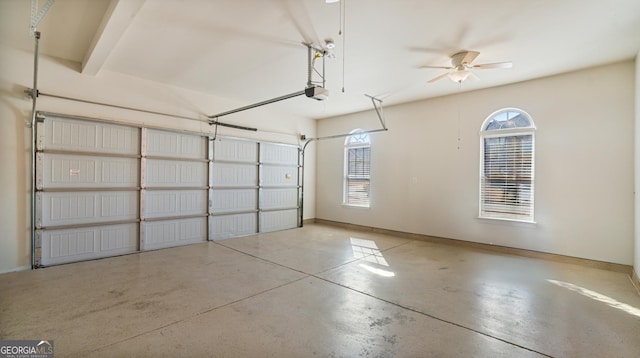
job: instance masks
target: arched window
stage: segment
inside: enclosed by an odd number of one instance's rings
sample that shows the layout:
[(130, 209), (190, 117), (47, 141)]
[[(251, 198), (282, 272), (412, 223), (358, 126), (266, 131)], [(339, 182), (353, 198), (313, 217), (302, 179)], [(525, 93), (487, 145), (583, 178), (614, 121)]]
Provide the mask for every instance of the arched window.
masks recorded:
[(350, 136), (346, 137), (344, 147), (344, 189), (343, 204), (348, 205), (366, 207), (370, 207), (370, 151), (371, 147), (369, 134), (363, 133), (358, 133), (363, 130), (357, 129), (351, 132)]
[(480, 218), (490, 218), (534, 222), (534, 172), (535, 126), (531, 117), (523, 111), (518, 109), (508, 108), (493, 113), (483, 123), (480, 134), (481, 138), (480, 165)]

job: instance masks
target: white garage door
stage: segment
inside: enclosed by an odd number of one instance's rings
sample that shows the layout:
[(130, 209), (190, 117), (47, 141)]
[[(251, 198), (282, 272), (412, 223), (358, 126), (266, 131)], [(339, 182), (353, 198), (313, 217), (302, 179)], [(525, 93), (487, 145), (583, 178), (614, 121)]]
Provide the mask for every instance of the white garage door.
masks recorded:
[(208, 161), (207, 156), (208, 138), (197, 135), (149, 129), (143, 129), (142, 161), (143, 185), (141, 196), (142, 215), (141, 236), (141, 250), (148, 250), (207, 241), (207, 217)]
[(199, 134), (136, 127), (62, 115), (46, 114), (46, 119), (38, 124), (36, 152), (36, 262), (44, 266), (118, 255), (128, 253), (292, 228), (299, 226), (299, 190), (298, 171), (299, 147), (288, 145), (219, 137), (215, 140)]
[(40, 242), (41, 265), (48, 265), (129, 253), (138, 251), (138, 205), (140, 174), (139, 167), (140, 129), (126, 126), (63, 118), (49, 118), (39, 125), (36, 160), (36, 241)]

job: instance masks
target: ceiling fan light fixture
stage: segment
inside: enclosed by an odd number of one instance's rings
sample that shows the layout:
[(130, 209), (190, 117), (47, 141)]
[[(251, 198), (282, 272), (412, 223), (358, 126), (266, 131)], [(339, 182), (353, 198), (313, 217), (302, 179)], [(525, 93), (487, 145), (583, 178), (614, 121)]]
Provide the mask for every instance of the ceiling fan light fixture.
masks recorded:
[(463, 82), (465, 80), (470, 76), (471, 72), (468, 70), (457, 70), (459, 71), (454, 71), (449, 74), (449, 78), (453, 81), (459, 83)]
[(426, 82), (432, 83), (440, 80), (448, 76), (453, 82), (461, 83), (467, 79), (477, 80), (479, 78), (470, 70), (475, 69), (512, 68), (512, 62), (499, 62), (495, 63), (473, 64), (473, 62), (480, 53), (477, 51), (462, 51), (451, 55), (451, 66), (420, 66), (423, 68), (427, 68), (444, 69), (449, 71), (438, 76)]

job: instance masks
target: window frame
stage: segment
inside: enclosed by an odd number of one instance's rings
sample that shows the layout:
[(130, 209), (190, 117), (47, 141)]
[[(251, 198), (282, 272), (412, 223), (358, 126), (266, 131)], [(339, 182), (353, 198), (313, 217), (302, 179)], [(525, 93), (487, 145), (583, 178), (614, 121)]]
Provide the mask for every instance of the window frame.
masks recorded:
[[(354, 129), (345, 139), (343, 150), (343, 194), (342, 205), (350, 207), (361, 208), (371, 208), (371, 137), (366, 133), (361, 133), (362, 129)], [(357, 149), (364, 149), (362, 148), (368, 149), (368, 158), (367, 162), (368, 170), (368, 176), (361, 178), (354, 178), (357, 179), (366, 180), (367, 184), (366, 199), (366, 204), (361, 204), (350, 202), (349, 181), (354, 179), (353, 175), (349, 176), (349, 156), (350, 150)], [(361, 135), (366, 139), (360, 142), (353, 143), (352, 140), (355, 135)]]
[[(479, 145), (480, 149), (479, 156), (479, 197), (478, 218), (484, 219), (530, 223), (535, 224), (535, 165), (536, 139), (535, 133), (537, 129), (532, 117), (526, 112), (517, 108), (504, 108), (490, 114), (483, 122), (479, 134), (480, 138)], [(528, 210), (531, 214), (506, 213), (500, 214), (495, 212), (493, 213), (485, 209), (486, 205), (484, 185), (485, 185), (485, 139), (498, 138), (504, 138), (522, 136), (527, 136), (531, 136), (530, 190)], [(505, 112), (517, 112), (526, 117), (529, 122), (529, 126), (524, 127), (500, 128), (487, 129), (492, 119)], [(505, 208), (509, 204), (503, 204)]]

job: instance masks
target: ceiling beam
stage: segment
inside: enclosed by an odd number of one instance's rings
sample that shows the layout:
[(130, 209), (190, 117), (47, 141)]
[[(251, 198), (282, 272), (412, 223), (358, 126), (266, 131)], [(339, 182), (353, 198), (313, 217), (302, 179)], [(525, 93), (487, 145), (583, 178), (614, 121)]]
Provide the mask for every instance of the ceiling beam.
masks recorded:
[(127, 29), (146, 0), (111, 0), (103, 18), (82, 61), (82, 68), (81, 73), (94, 76), (101, 70), (111, 52)]

